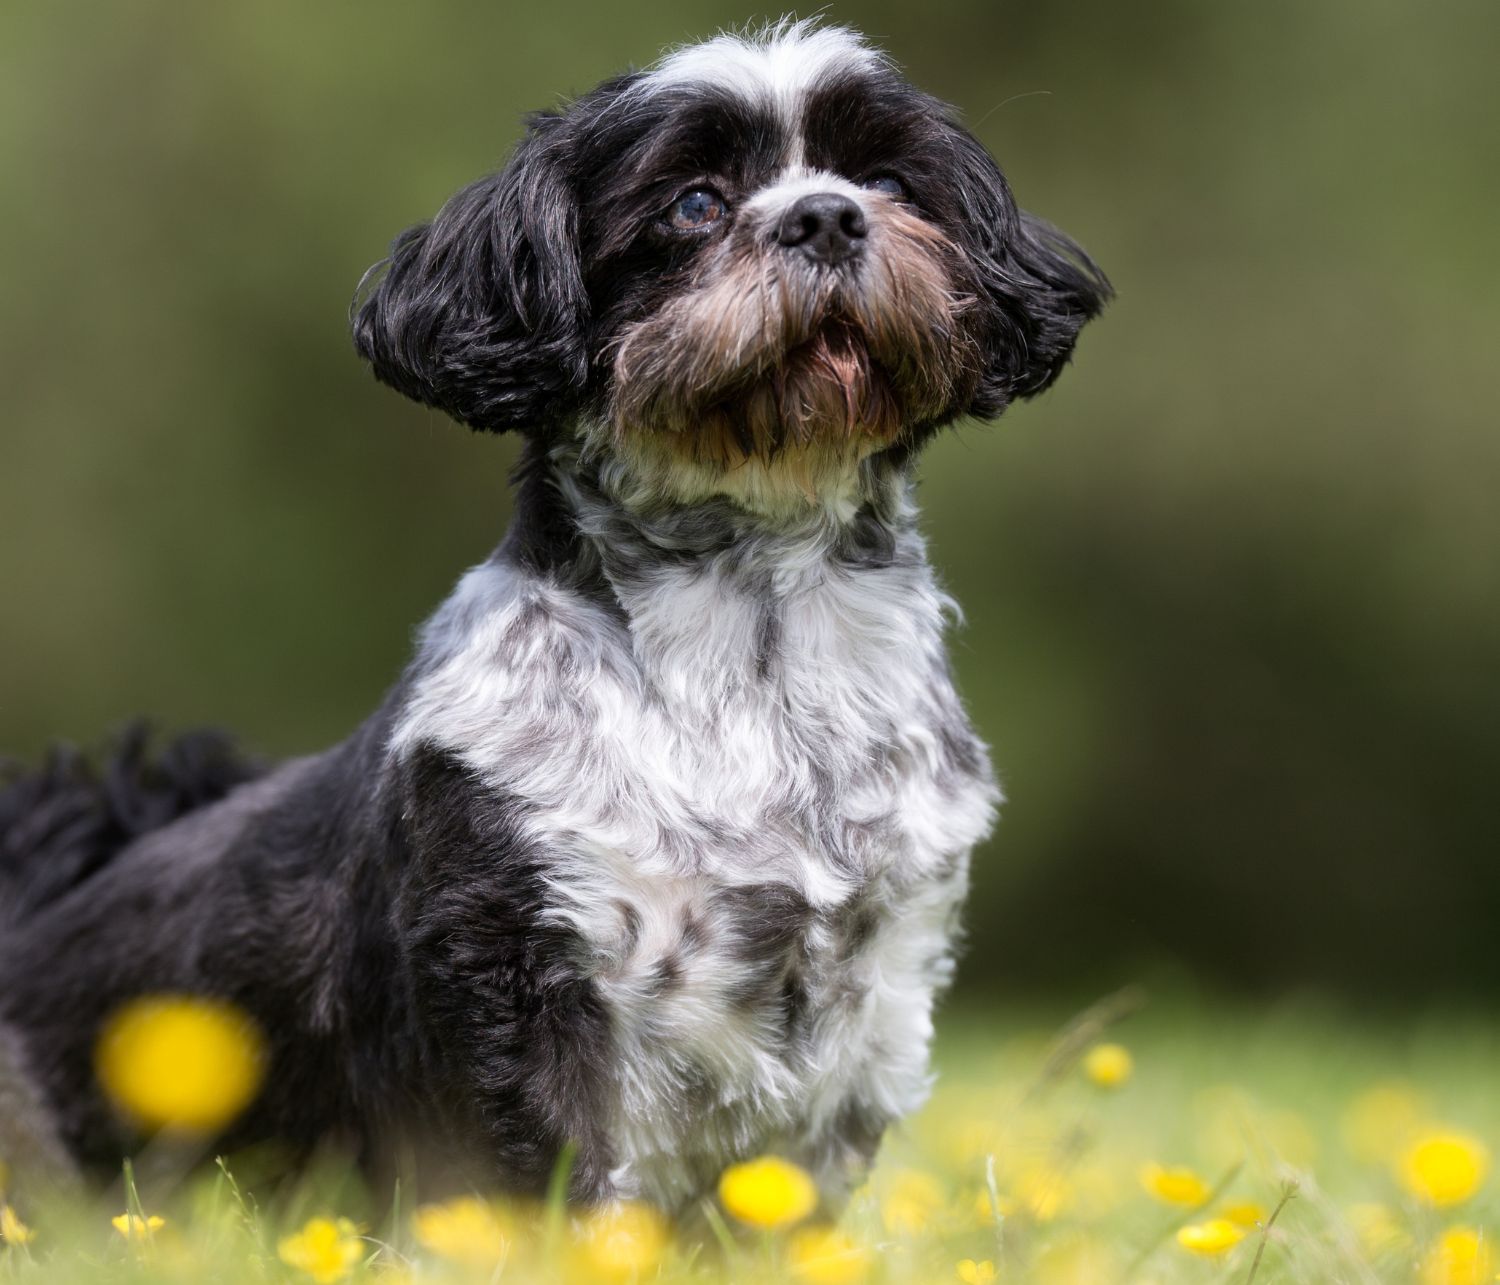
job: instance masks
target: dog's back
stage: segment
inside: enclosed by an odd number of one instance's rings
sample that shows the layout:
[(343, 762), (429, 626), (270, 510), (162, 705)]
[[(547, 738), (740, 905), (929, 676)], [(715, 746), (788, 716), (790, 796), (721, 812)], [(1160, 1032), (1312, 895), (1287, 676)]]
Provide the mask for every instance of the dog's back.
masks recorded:
[(239, 753), (226, 735), (208, 730), (184, 734), (153, 751), (144, 723), (126, 728), (96, 767), (72, 746), (55, 747), (40, 766), (28, 771), (12, 765), (0, 773), (0, 930), (59, 897), (100, 869), (134, 839), (225, 796), (232, 788), (261, 774), (262, 767)]
[[(0, 765), (0, 939), (102, 869), (134, 840), (226, 795), (236, 786), (260, 774), (261, 767), (237, 753), (225, 735), (206, 731), (184, 734), (153, 752), (145, 724), (134, 724), (118, 737), (97, 767), (71, 746), (54, 747), (39, 767), (27, 770), (15, 764)], [(54, 1128), (53, 1114), (28, 1069), (26, 1054), (14, 1032), (0, 1022), (0, 1154), (35, 1184), (66, 1182), (73, 1176), (72, 1162)]]

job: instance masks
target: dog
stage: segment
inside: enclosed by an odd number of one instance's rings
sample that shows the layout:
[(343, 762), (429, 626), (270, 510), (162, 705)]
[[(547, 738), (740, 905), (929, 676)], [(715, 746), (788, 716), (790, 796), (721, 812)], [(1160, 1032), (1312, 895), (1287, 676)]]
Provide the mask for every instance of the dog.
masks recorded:
[(729, 1163), (773, 1151), (804, 1165), (832, 1207), (867, 1171), (885, 1130), (926, 1096), (934, 1002), (950, 981), (971, 848), (989, 833), (1000, 797), (985, 748), (966, 718), (944, 655), (948, 600), (929, 565), (916, 517), (914, 471), (921, 448), (960, 416), (987, 419), (1051, 386), (1111, 287), (1078, 245), (1017, 206), (997, 164), (947, 107), (907, 82), (889, 59), (847, 28), (789, 21), (687, 47), (531, 119), (508, 165), (457, 193), (431, 221), (403, 232), (360, 288), (351, 312), (354, 345), (382, 383), (477, 430), (521, 434), (513, 523), (493, 556), (467, 573), (425, 626), (410, 666), (368, 721), (330, 751), (261, 769), (214, 736), (193, 736), (153, 758), (135, 737), (102, 772), (64, 755), (12, 780), (0, 800), (0, 1050), (34, 1155), (105, 1173), (140, 1143), (95, 1086), (90, 1056), (102, 1022), (133, 996), (182, 992), (224, 998), (252, 1015), (270, 1044), (261, 1095), (219, 1144), (340, 1142), (375, 1171), (417, 1151), (486, 1188), (538, 1193), (566, 1151), (573, 1200), (644, 1199), (673, 1214), (694, 1207)]

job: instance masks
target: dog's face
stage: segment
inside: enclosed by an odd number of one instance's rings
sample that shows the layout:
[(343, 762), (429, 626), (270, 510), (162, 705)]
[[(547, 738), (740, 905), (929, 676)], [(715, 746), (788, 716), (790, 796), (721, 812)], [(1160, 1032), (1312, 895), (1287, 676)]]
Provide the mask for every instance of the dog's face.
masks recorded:
[(408, 230), (395, 243), (384, 276), (356, 312), (355, 341), (382, 381), (479, 429), (581, 434), (611, 449), (649, 451), (712, 470), (806, 454), (846, 459), (917, 445), (934, 429), (962, 415), (988, 417), (1049, 385), (1067, 360), (1080, 326), (1101, 308), (1109, 286), (1085, 255), (1061, 234), (1019, 210), (997, 165), (941, 103), (908, 85), (883, 57), (843, 29), (783, 24), (756, 38), (722, 37), (671, 55), (655, 69), (608, 82), (561, 112), (536, 116), (508, 167), (457, 194), (431, 223)]

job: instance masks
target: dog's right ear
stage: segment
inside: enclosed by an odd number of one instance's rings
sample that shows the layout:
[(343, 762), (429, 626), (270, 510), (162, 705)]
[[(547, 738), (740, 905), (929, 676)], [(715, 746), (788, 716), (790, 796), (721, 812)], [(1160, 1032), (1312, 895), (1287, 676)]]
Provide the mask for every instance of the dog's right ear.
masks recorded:
[(587, 304), (579, 258), (577, 204), (554, 153), (561, 144), (556, 117), (536, 117), (506, 169), (463, 188), (430, 223), (409, 228), (394, 241), (389, 257), (366, 274), (352, 308), (353, 343), (383, 383), (476, 429), (497, 430), (540, 426), (567, 412), (584, 386), (588, 368), (585, 335)]

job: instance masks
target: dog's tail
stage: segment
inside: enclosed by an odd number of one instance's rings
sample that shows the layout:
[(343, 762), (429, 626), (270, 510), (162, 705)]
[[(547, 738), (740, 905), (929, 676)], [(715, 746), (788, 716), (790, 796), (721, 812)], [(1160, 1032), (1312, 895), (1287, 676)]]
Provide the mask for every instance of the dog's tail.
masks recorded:
[(136, 722), (117, 736), (97, 768), (71, 746), (54, 747), (39, 768), (25, 770), (14, 764), (0, 764), (0, 924), (13, 923), (79, 884), (135, 838), (226, 795), (234, 787), (261, 774), (263, 766), (239, 753), (226, 735), (211, 730), (187, 733), (152, 751), (148, 727)]

